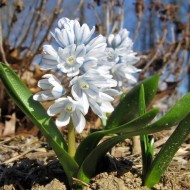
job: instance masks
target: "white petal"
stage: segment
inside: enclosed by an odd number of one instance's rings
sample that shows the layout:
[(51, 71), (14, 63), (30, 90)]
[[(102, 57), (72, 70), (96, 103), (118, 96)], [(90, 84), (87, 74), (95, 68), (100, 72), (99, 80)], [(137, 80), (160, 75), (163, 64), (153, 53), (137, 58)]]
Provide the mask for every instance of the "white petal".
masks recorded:
[(137, 79), (133, 76), (131, 74), (125, 73), (125, 77), (132, 83), (136, 83), (137, 81)]
[(111, 46), (112, 42), (113, 38), (114, 40), (114, 35), (112, 34), (111, 33), (108, 37), (108, 45)]
[(57, 118), (55, 122), (58, 127), (62, 127), (67, 125), (68, 123), (69, 125), (70, 117), (70, 113), (66, 112), (61, 112), (59, 116)]
[(101, 92), (100, 93), (100, 98), (104, 101), (109, 101), (109, 102), (114, 100), (114, 98), (105, 93)]
[(80, 133), (82, 132), (85, 127), (86, 123), (86, 121), (84, 117), (80, 111), (75, 111), (72, 115), (72, 119), (74, 127), (75, 127), (77, 132)]
[(111, 103), (109, 102), (102, 102), (101, 106), (100, 107), (102, 111), (102, 112), (106, 113), (110, 113), (113, 112), (114, 109)]
[(48, 79), (53, 76), (55, 75), (52, 74), (46, 74), (41, 77), (46, 78)]
[(89, 57), (84, 59), (82, 67), (84, 68), (80, 68), (84, 70), (84, 72), (86, 72), (90, 69), (96, 66), (97, 66), (97, 59), (94, 57)]
[(57, 58), (59, 57), (55, 57), (51, 55), (47, 54), (43, 54), (42, 57), (42, 64), (48, 65), (54, 67), (52, 66), (56, 66), (58, 63), (57, 62)]
[(72, 67), (68, 70), (67, 75), (69, 77), (73, 77), (79, 74), (79, 68), (75, 67)]
[(74, 84), (72, 87), (71, 92), (73, 97), (77, 100), (82, 98), (82, 91), (80, 87), (79, 88), (78, 84)]
[(75, 49), (76, 49), (76, 45), (75, 44), (71, 44), (73, 45), (70, 45), (63, 49), (64, 48), (59, 48), (58, 51), (58, 56), (63, 60), (65, 60), (69, 57), (73, 55), (74, 55)]
[(97, 63), (98, 59), (95, 57), (86, 57), (84, 61), (85, 64), (93, 64), (94, 61), (97, 65)]
[(119, 46), (121, 42), (121, 38), (119, 34), (116, 34), (113, 40), (112, 39), (112, 44), (113, 48), (115, 48)]
[(126, 65), (126, 70), (130, 73), (136, 73), (141, 71), (141, 69), (137, 69), (137, 68), (131, 65)]
[(39, 87), (45, 90), (47, 89), (51, 89), (52, 86), (50, 84), (48, 80), (49, 79), (42, 79), (38, 81), (38, 87)]
[(60, 103), (55, 103), (49, 107), (49, 110), (48, 108), (47, 112), (49, 116), (53, 116), (61, 112), (61, 110), (62, 112), (64, 108), (64, 104), (59, 102)]
[(82, 65), (84, 61), (84, 57), (77, 57), (76, 60), (76, 62), (80, 64), (81, 65)]
[(90, 32), (89, 28), (87, 24), (83, 24), (81, 28), (81, 34), (80, 45), (82, 42), (83, 44), (85, 40), (88, 36), (89, 31)]
[(71, 80), (70, 81), (70, 85), (73, 85), (77, 83), (80, 77), (76, 76)]
[(89, 96), (94, 99), (97, 99), (99, 96), (99, 90), (96, 86), (90, 85), (90, 88), (86, 90), (86, 92), (88, 95)]
[(76, 40), (76, 43), (79, 44), (80, 44), (81, 34), (81, 30), (79, 22), (76, 20), (75, 19), (73, 28)]
[(103, 119), (107, 119), (107, 117), (105, 116), (100, 108), (100, 107), (93, 99), (89, 98), (89, 103), (91, 108), (93, 112), (99, 116), (99, 117)]
[(75, 54), (75, 57), (83, 57), (84, 56), (86, 52), (86, 48), (85, 48), (84, 44), (80, 44), (82, 45), (77, 46)]
[(89, 104), (87, 95), (84, 93), (82, 93), (82, 97), (80, 101), (81, 101), (81, 103), (83, 110), (82, 112), (86, 115), (88, 112), (89, 108)]
[(34, 95), (33, 94), (33, 99), (37, 101), (41, 101), (54, 100), (55, 98), (52, 94), (50, 90), (45, 90), (47, 91), (41, 91), (37, 93)]
[(117, 95), (119, 95), (119, 91), (115, 89), (107, 88), (109, 89), (103, 89), (103, 92), (113, 97)]
[(65, 44), (63, 36), (61, 31), (59, 30), (61, 29), (56, 28), (55, 31), (54, 35), (52, 32), (52, 34), (53, 36), (57, 42), (61, 47), (65, 47)]
[(64, 24), (69, 22), (71, 20), (65, 17), (64, 17), (60, 19), (59, 18), (58, 25), (59, 29), (60, 28), (64, 27)]
[(74, 37), (73, 33), (69, 30), (64, 29), (60, 32), (62, 32), (62, 34), (65, 46), (67, 46), (73, 44), (74, 44)]
[(54, 86), (59, 85), (61, 85), (61, 81), (55, 76), (52, 74), (47, 74), (43, 75), (44, 78), (48, 78), (49, 83)]
[(56, 58), (57, 56), (57, 52), (53, 46), (51, 45), (43, 45), (43, 51), (48, 54), (51, 55), (51, 56)]
[(88, 47), (90, 46), (90, 48), (93, 48), (101, 43), (105, 43), (106, 41), (105, 37), (104, 37), (101, 35), (98, 36), (94, 38), (89, 42)]
[(58, 103), (64, 105), (64, 103), (68, 101), (68, 98), (64, 97), (62, 97), (60, 98), (55, 100), (55, 103)]
[(129, 32), (127, 29), (121, 29), (119, 32), (120, 35), (122, 39), (128, 38)]
[(52, 91), (52, 95), (56, 98), (60, 98), (63, 94), (65, 94), (66, 91), (65, 90), (63, 86), (59, 85), (58, 85), (54, 87), (53, 86), (51, 93)]
[(83, 42), (84, 44), (88, 43), (93, 34), (95, 30), (95, 26), (93, 26), (92, 30), (91, 30), (86, 38)]

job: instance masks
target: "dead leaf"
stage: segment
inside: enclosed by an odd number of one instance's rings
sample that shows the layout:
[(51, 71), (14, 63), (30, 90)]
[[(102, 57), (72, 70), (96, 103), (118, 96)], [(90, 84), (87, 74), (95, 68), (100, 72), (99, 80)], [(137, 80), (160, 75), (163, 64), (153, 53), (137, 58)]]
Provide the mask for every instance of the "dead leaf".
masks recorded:
[(16, 124), (16, 114), (14, 113), (10, 116), (10, 120), (9, 121), (5, 121), (5, 127), (3, 132), (3, 136), (6, 136), (15, 134)]
[(4, 128), (4, 125), (1, 121), (0, 123), (0, 138), (2, 136)]

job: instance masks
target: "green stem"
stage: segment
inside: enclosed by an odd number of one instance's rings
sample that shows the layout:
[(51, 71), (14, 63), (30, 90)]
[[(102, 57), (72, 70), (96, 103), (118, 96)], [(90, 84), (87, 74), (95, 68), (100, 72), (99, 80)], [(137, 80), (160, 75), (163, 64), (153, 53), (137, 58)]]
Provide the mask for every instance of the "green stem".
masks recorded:
[(75, 136), (75, 129), (72, 122), (70, 122), (68, 126), (68, 154), (73, 158), (74, 158), (76, 150), (76, 143), (75, 139), (76, 141)]
[[(151, 163), (152, 163), (153, 153), (154, 152), (153, 143), (151, 145), (151, 140), (150, 142), (147, 134), (142, 134), (144, 135), (140, 135), (140, 140), (142, 156), (142, 180), (144, 185), (144, 178), (148, 170)], [(142, 84), (140, 88), (139, 99), (139, 116), (141, 116), (145, 114), (146, 112), (145, 94), (144, 90), (144, 86)]]

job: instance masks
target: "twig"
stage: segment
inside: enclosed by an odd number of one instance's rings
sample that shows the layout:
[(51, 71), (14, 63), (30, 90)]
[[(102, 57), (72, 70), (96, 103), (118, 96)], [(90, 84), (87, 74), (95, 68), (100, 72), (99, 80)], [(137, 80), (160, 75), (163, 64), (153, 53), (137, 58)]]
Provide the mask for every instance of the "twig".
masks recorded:
[(163, 33), (160, 41), (156, 48), (157, 50), (156, 51), (150, 60), (146, 65), (143, 70), (144, 74), (147, 70), (157, 57), (158, 55), (158, 50), (163, 44), (166, 38), (167, 30), (167, 28), (166, 24), (164, 24), (163, 29)]
[(3, 62), (7, 65), (9, 65), (6, 58), (5, 52), (3, 46), (3, 41), (2, 30), (2, 26), (0, 22), (0, 52), (2, 55)]
[(89, 184), (86, 183), (78, 179), (73, 177), (73, 180), (82, 184), (88, 187), (89, 187)]
[(22, 157), (28, 153), (35, 150), (41, 146), (40, 144), (36, 146), (36, 147), (29, 150), (27, 150), (19, 155), (17, 156), (15, 156), (15, 157), (5, 161), (4, 163), (3, 161), (3, 164), (7, 164), (12, 162)]
[[(18, 47), (22, 46), (23, 43), (27, 40), (28, 36), (30, 33), (31, 32), (29, 32), (31, 28), (33, 23), (35, 22), (35, 17), (36, 19), (37, 15), (35, 12), (35, 10), (30, 21), (28, 24), (28, 28), (25, 30), (25, 34), (24, 35), (17, 46)], [(37, 3), (35, 9), (36, 11), (37, 8)]]

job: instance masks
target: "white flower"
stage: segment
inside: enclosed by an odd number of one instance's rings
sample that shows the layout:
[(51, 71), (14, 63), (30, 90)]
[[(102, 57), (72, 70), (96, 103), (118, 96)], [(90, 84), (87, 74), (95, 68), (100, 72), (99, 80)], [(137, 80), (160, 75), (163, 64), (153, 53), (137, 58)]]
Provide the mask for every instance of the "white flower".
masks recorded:
[(113, 65), (110, 71), (113, 76), (113, 77), (118, 83), (118, 87), (122, 87), (126, 82), (132, 83), (136, 83), (137, 79), (132, 75), (142, 70), (135, 68), (137, 67), (133, 66), (139, 59), (140, 58), (136, 57), (136, 53), (132, 50), (133, 43), (131, 39), (129, 37), (129, 32), (125, 29), (121, 29), (118, 34), (110, 34), (107, 39), (108, 47), (106, 50), (107, 54), (107, 61), (111, 63)]
[(114, 110), (112, 103), (114, 96), (120, 93), (115, 88), (122, 89), (122, 86), (128, 82), (133, 83), (137, 82), (136, 78), (133, 75), (141, 70), (133, 66), (139, 59), (136, 55), (136, 53), (132, 51), (133, 43), (129, 36), (129, 32), (125, 29), (120, 30), (117, 34), (110, 34), (107, 39), (101, 35), (94, 37), (95, 28), (94, 26), (91, 30), (87, 24), (80, 25), (77, 20), (71, 20), (64, 17), (58, 21), (58, 25), (52, 33), (51, 33), (55, 41), (54, 45), (44, 45), (42, 63), (45, 65), (46, 69), (55, 69), (60, 71), (66, 76), (68, 87), (68, 97), (62, 97), (66, 91), (59, 80), (54, 75), (45, 75), (42, 80), (40, 80), (38, 84), (42, 91), (34, 95), (34, 99), (40, 101), (51, 100), (55, 100), (54, 104), (51, 105), (47, 111), (50, 116), (57, 116), (55, 121), (57, 126), (60, 127), (66, 126), (72, 120), (77, 132), (82, 132), (86, 122), (84, 117), (88, 112), (89, 108), (101, 118), (106, 119), (105, 113), (110, 113)]
[(75, 44), (68, 46), (64, 49), (60, 48), (58, 50), (58, 62), (57, 66), (63, 73), (67, 73), (68, 78), (69, 77), (72, 77), (78, 75), (79, 73), (79, 69), (83, 63), (84, 61), (84, 56), (86, 52), (86, 49), (84, 45), (81, 45), (77, 46)]
[(83, 24), (81, 27), (79, 23), (77, 20), (74, 20), (73, 29), (75, 36), (75, 43), (78, 45), (83, 44), (87, 44), (91, 38), (95, 30), (95, 27), (92, 28), (92, 30), (90, 30), (87, 24)]
[(57, 43), (56, 45), (44, 45), (43, 48), (44, 55), (43, 56), (42, 63), (46, 65), (44, 69), (49, 69), (58, 68), (69, 77), (75, 76), (79, 74), (82, 74), (93, 68), (96, 69), (97, 67), (97, 63), (99, 59), (106, 56), (105, 51), (107, 45), (106, 42), (106, 38), (101, 35), (94, 38), (92, 37), (95, 29), (90, 30), (88, 26), (84, 23), (81, 27), (77, 20), (70, 20), (67, 18), (63, 18), (58, 21), (58, 26), (52, 34)]
[(69, 96), (66, 98), (61, 98), (57, 99), (53, 105), (51, 105), (47, 111), (48, 115), (53, 116), (58, 115), (55, 122), (58, 127), (63, 127), (69, 124), (70, 120), (71, 117), (72, 119), (72, 121), (75, 128), (78, 133), (81, 133), (85, 127), (86, 121), (84, 117), (84, 111), (83, 107), (79, 102), (75, 101), (70, 97)]
[[(108, 78), (110, 79), (108, 79), (103, 76), (98, 72), (93, 70), (90, 70), (90, 71), (81, 76), (77, 76), (70, 81), (71, 86), (72, 84), (72, 88), (71, 92), (73, 96), (76, 100), (78, 100), (83, 103), (84, 109), (86, 114), (88, 112), (89, 106), (90, 104), (90, 106), (95, 113), (101, 117), (104, 117), (102, 112), (100, 106), (105, 99), (105, 97), (107, 98), (106, 101), (112, 101), (113, 99), (111, 96), (107, 95), (100, 90), (103, 88), (109, 88), (117, 85), (117, 83), (115, 80)], [(109, 111), (110, 113), (110, 108)]]
[(118, 84), (118, 86), (122, 86), (124, 81), (125, 83), (126, 81), (132, 83), (136, 83), (137, 81), (137, 80), (132, 74), (136, 73), (142, 70), (138, 69), (135, 67), (131, 65), (124, 63), (120, 63), (115, 65), (114, 65), (112, 69), (112, 73), (115, 80), (117, 80)]
[(112, 104), (111, 103), (114, 99), (115, 96), (119, 94), (119, 91), (115, 90), (116, 89), (107, 88), (104, 88), (100, 89), (100, 94), (99, 92), (100, 98), (98, 101), (99, 106), (100, 104), (100, 109), (101, 109), (103, 113), (109, 113), (113, 112), (114, 108)]
[(44, 44), (43, 49), (42, 64), (45, 64), (46, 66), (46, 67), (42, 69), (52, 69), (56, 67), (58, 63), (57, 62), (58, 57), (57, 50), (51, 45), (45, 45)]
[(119, 57), (120, 53), (119, 55), (120, 52), (111, 48), (107, 48), (106, 50), (107, 56), (107, 60), (110, 62), (115, 62), (115, 63), (119, 62), (120, 57), (119, 59)]
[(62, 83), (53, 75), (51, 74), (47, 74), (43, 76), (43, 79), (42, 79), (38, 82), (38, 86), (44, 91), (41, 91), (37, 93), (33, 96), (33, 99), (37, 101), (42, 101), (53, 100), (59, 98), (63, 95), (64, 95), (66, 91), (64, 87), (60, 84)]
[(118, 34), (110, 34), (107, 39), (108, 47), (106, 50), (107, 54), (107, 57), (108, 61), (112, 62), (113, 61), (117, 63), (122, 61), (120, 60), (123, 59), (126, 55), (131, 54), (133, 43), (131, 39), (129, 37), (129, 32), (125, 29), (121, 29)]
[(133, 43), (131, 39), (129, 37), (129, 33), (126, 29), (122, 29), (117, 33), (119, 34), (110, 34), (108, 37), (107, 44), (108, 42), (108, 47), (110, 47), (114, 49), (127, 50), (131, 50), (133, 45)]
[(100, 104), (98, 103), (93, 99), (89, 97), (88, 102), (89, 100), (89, 104), (93, 112), (97, 115), (102, 119), (107, 119), (107, 118), (102, 110), (101, 111)]
[(98, 103), (100, 104), (100, 109), (103, 110), (101, 111), (105, 113), (109, 113), (113, 112), (114, 109), (111, 103), (114, 99), (114, 98), (107, 94), (102, 91), (100, 93), (100, 98)]
[(106, 38), (104, 36), (100, 35), (96, 37), (91, 40), (86, 46), (87, 51), (87, 55), (91, 57), (95, 57), (93, 56), (100, 58), (103, 56), (105, 56), (105, 50), (107, 45), (106, 42)]
[(86, 51), (85, 60), (83, 63), (83, 64), (81, 68), (80, 67), (81, 73), (85, 73), (90, 69), (95, 69), (99, 68), (97, 66), (99, 60), (104, 58), (105, 57), (106, 59), (106, 55), (105, 50), (107, 45), (106, 42), (106, 38), (101, 35), (99, 35), (91, 40), (85, 47), (86, 47)]
[(71, 20), (67, 18), (64, 17), (58, 21), (58, 27), (60, 28), (56, 28), (54, 33), (52, 33), (53, 36), (56, 40), (59, 45), (63, 48), (67, 46), (75, 43), (76, 45), (87, 44), (90, 40), (95, 30), (95, 27), (94, 27), (90, 30), (87, 24), (83, 24), (81, 27), (80, 24), (77, 20)]
[[(75, 40), (75, 36), (73, 30), (71, 30), (71, 28), (70, 29), (69, 24), (67, 28), (59, 29), (61, 28), (55, 28), (54, 34), (52, 31), (51, 34), (54, 38), (60, 47), (65, 48), (66, 46), (74, 44)], [(69, 23), (68, 21), (67, 23)]]

